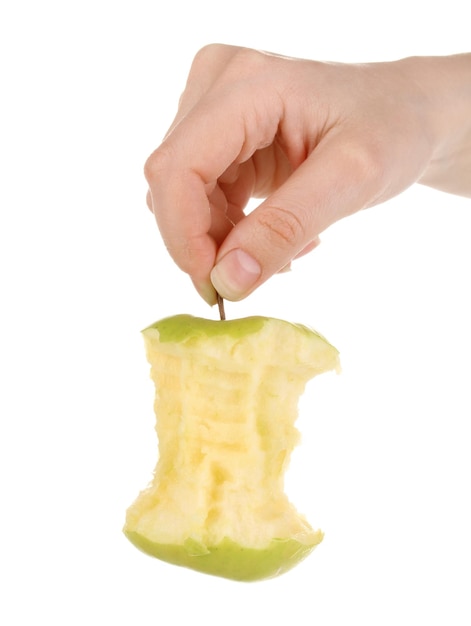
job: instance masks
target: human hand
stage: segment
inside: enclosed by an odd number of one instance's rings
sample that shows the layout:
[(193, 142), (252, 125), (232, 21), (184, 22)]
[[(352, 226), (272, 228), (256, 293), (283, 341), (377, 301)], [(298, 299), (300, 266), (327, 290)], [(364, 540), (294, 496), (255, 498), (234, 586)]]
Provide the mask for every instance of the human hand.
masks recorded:
[[(426, 86), (433, 83), (430, 65), (419, 58), (386, 63), (351, 65), (288, 58), (253, 50), (213, 44), (196, 54), (175, 120), (162, 144), (149, 158), (144, 169), (149, 185), (148, 204), (154, 213), (167, 249), (181, 269), (189, 274), (200, 295), (211, 305), (216, 301), (216, 291), (229, 301), (242, 299), (295, 258), (317, 246), (319, 234), (340, 218), (387, 200), (418, 180), (446, 189), (442, 166), (457, 149), (443, 138), (452, 136), (452, 122), (444, 123), (437, 113), (440, 98), (433, 99)], [(251, 196), (264, 199), (257, 208), (245, 216), (244, 210)]]

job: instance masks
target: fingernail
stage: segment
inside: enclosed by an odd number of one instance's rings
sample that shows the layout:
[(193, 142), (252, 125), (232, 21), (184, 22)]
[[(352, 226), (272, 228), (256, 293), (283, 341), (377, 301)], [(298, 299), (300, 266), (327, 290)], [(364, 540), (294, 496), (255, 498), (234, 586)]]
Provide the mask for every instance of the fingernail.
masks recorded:
[(244, 251), (240, 249), (234, 249), (225, 255), (217, 264), (213, 269), (211, 273), (211, 280), (213, 285), (216, 290), (223, 298), (234, 301), (243, 298), (251, 289), (261, 275), (261, 268), (258, 262), (252, 257)]
[(193, 278), (192, 280), (193, 284), (201, 297), (211, 306), (215, 305), (217, 301), (217, 295), (215, 290), (212, 284), (202, 283), (197, 283)]

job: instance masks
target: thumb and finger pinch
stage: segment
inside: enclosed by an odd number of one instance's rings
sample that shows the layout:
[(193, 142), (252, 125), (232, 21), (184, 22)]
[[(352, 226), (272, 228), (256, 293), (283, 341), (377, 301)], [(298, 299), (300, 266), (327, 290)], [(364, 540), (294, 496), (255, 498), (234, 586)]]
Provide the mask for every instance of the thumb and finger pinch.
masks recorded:
[(355, 148), (339, 137), (339, 140), (321, 142), (307, 160), (299, 166), (286, 182), (232, 229), (219, 248), (211, 274), (211, 280), (218, 293), (226, 299), (235, 301), (243, 299), (276, 273), (289, 266), (292, 260), (314, 249), (319, 243), (319, 234), (336, 221), (361, 209), (376, 204), (384, 193), (385, 182), (373, 150)]
[(217, 292), (225, 299), (235, 301), (243, 299), (276, 273), (289, 266), (293, 259), (317, 246), (319, 234), (336, 221), (365, 207), (377, 203), (384, 193), (385, 183), (376, 150), (356, 141), (349, 141), (340, 133), (330, 137), (325, 137), (308, 157), (281, 186), (262, 202), (256, 209), (232, 226), (222, 242), (217, 242), (211, 235), (211, 214), (208, 185), (195, 170), (166, 172), (165, 183), (153, 188), (154, 212), (165, 243), (170, 253), (181, 269), (189, 274), (198, 292), (210, 305), (215, 304)]

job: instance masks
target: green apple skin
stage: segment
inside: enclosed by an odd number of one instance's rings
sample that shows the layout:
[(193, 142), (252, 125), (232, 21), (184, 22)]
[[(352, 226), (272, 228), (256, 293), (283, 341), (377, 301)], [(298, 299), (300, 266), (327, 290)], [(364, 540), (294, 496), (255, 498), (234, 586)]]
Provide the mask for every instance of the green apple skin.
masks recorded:
[(332, 348), (333, 352), (338, 355), (337, 350), (319, 333), (306, 326), (263, 316), (255, 316), (231, 320), (211, 320), (192, 316), (188, 314), (180, 314), (161, 319), (142, 330), (144, 334), (148, 331), (154, 329), (158, 330), (160, 342), (184, 342), (189, 339), (193, 340), (204, 337), (229, 336), (238, 339), (257, 332), (267, 323), (275, 321), (294, 327), (305, 334), (311, 336), (316, 335)]
[[(189, 540), (182, 546), (174, 545), (156, 544), (136, 532), (125, 531), (126, 536), (132, 544), (145, 553), (172, 564), (189, 568), (200, 572), (241, 582), (251, 582), (276, 577), (288, 571), (298, 564), (312, 552), (317, 544), (307, 545), (293, 539), (275, 539), (264, 549), (245, 548), (226, 537), (219, 545), (212, 547), (200, 547)], [(322, 539), (323, 534), (319, 533), (319, 543)]]

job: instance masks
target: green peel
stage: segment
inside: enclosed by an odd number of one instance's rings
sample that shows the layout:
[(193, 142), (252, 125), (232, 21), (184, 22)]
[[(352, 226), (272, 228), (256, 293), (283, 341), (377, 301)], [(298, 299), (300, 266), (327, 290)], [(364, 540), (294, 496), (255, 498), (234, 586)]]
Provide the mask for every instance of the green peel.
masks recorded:
[(145, 553), (172, 564), (189, 568), (200, 572), (243, 582), (249, 582), (276, 577), (288, 571), (308, 556), (322, 539), (323, 535), (319, 531), (317, 543), (307, 545), (292, 539), (273, 539), (265, 549), (256, 549), (244, 547), (227, 538), (214, 547), (207, 547), (188, 539), (181, 545), (156, 544), (135, 532), (124, 531), (127, 538), (139, 549)]

